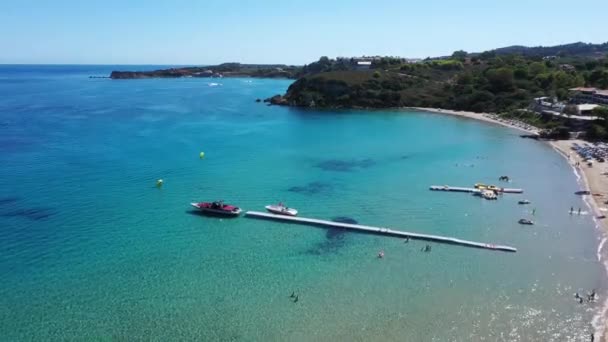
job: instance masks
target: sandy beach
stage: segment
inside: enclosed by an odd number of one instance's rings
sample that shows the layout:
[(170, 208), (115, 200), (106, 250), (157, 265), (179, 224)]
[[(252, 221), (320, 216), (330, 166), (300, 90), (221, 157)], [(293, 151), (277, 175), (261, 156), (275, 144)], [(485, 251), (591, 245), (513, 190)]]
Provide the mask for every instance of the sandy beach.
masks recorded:
[(512, 128), (522, 131), (526, 133), (536, 135), (540, 133), (539, 129), (535, 127), (519, 121), (500, 118), (498, 115), (486, 113), (480, 113), (464, 111), (459, 111), (436, 108), (416, 107), (408, 107), (405, 109), (413, 109), (421, 111), (451, 115), (472, 119), (479, 120)]
[[(608, 167), (602, 163), (595, 162), (591, 167), (576, 153), (571, 149), (575, 143), (580, 145), (587, 143), (582, 140), (559, 140), (549, 142), (558, 152), (564, 156), (573, 167), (577, 170), (581, 177), (583, 182), (583, 188), (580, 190), (588, 190), (592, 193), (588, 198), (591, 206), (596, 217), (606, 215), (608, 211), (606, 201), (608, 201)], [(598, 222), (605, 231), (608, 231), (608, 221), (605, 219), (598, 219)]]

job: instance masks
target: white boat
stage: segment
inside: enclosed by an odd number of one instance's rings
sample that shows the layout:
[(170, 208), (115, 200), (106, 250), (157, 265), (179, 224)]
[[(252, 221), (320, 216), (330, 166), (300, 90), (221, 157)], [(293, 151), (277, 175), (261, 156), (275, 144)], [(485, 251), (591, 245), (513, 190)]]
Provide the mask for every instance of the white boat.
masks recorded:
[(298, 212), (296, 209), (287, 207), (280, 203), (281, 204), (275, 205), (268, 205), (264, 207), (270, 212), (275, 214), (291, 216), (297, 216)]
[(518, 201), (518, 204), (522, 205), (529, 204), (530, 204), (530, 201), (526, 199)]
[(491, 200), (496, 200), (497, 198), (497, 196), (495, 192), (491, 190), (483, 190), (481, 191), (481, 195), (484, 199)]

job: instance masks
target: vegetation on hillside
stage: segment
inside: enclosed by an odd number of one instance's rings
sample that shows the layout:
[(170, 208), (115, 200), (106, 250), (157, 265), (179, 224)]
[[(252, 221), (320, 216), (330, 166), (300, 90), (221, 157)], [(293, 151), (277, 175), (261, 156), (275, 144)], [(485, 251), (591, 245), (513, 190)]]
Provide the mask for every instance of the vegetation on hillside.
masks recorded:
[(375, 108), (407, 106), (440, 108), (481, 112), (504, 112), (515, 109), (526, 108), (534, 97), (553, 96), (561, 100), (568, 98), (568, 88), (580, 86), (608, 87), (608, 58), (593, 59), (585, 57), (568, 56), (545, 59), (540, 56), (498, 55), (494, 52), (483, 53), (472, 57), (463, 51), (457, 51), (450, 57), (443, 59), (429, 59), (419, 63), (409, 64), (397, 58), (384, 58), (375, 60), (369, 70), (355, 70), (347, 59), (333, 60), (325, 57), (302, 68), (303, 76), (290, 87), (285, 96), (287, 103), (298, 106), (339, 107), (371, 107)]
[(296, 66), (278, 65), (251, 64), (231, 63), (224, 63), (219, 65), (209, 66), (180, 67), (178, 68), (162, 69), (151, 71), (112, 71), (110, 78), (115, 79), (132, 79), (155, 78), (203, 77), (249, 77), (272, 78), (295, 78), (301, 75), (301, 67)]

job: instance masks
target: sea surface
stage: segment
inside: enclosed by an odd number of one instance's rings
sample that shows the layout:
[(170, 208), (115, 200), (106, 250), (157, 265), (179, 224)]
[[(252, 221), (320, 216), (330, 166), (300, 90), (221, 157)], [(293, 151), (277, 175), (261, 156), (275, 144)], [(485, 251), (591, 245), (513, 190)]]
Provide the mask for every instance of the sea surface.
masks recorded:
[[(517, 131), (476, 121), (428, 113), (401, 111), (320, 111), (271, 106), (254, 101), (284, 92), (292, 81), (248, 78), (115, 80), (87, 78), (108, 75), (111, 70), (155, 69), (151, 66), (24, 66), (0, 66), (0, 337), (5, 341), (58, 340), (351, 341), (587, 341), (598, 324), (607, 288), (605, 269), (597, 250), (602, 238), (581, 198), (573, 194), (580, 186), (568, 163), (545, 143), (520, 138)], [(281, 201), (299, 210), (302, 217), (329, 219), (344, 217), (364, 224), (514, 246), (518, 253), (507, 253), (431, 243), (431, 253), (420, 252), (428, 243), (245, 218), (225, 219), (200, 215), (190, 209), (189, 202), (218, 199), (251, 210), (263, 211), (265, 205)], [(465, 194), (428, 191), (429, 185), (471, 186), (478, 181), (525, 189), (525, 195), (505, 195), (495, 202)], [(579, 304), (573, 296), (596, 289), (600, 295), (599, 302)], [(519, 218), (532, 218), (536, 226), (520, 226)], [(511, 183), (497, 183), (500, 175), (509, 175)], [(525, 197), (533, 203), (525, 207), (516, 203)], [(165, 180), (161, 189), (155, 186), (157, 179)]]

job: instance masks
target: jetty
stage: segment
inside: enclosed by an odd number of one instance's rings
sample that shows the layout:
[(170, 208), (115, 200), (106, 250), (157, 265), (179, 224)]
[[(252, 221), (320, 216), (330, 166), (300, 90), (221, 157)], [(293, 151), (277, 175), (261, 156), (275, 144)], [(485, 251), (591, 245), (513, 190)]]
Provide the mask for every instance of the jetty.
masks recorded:
[(290, 222), (293, 223), (335, 228), (341, 228), (366, 233), (396, 237), (403, 238), (408, 238), (450, 244), (497, 251), (512, 252), (517, 252), (516, 248), (508, 246), (477, 242), (450, 237), (417, 233), (395, 230), (387, 228), (337, 222), (310, 218), (296, 217), (253, 211), (247, 211), (246, 216), (255, 218)]
[[(428, 188), (432, 191), (437, 191), (458, 192), (475, 193), (479, 193), (482, 191), (476, 188), (462, 187), (458, 187), (445, 185), (441, 186), (433, 185)], [(524, 192), (523, 189), (507, 188), (499, 188), (498, 192), (520, 194)]]

